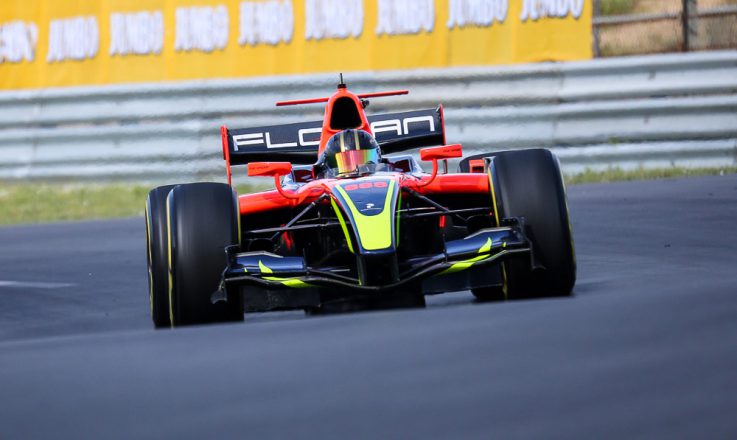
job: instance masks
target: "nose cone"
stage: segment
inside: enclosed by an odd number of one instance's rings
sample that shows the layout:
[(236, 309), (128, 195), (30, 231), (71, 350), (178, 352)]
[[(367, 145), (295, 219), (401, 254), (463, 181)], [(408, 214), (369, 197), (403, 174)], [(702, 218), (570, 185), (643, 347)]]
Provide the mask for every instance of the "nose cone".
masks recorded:
[(357, 256), (359, 277), (363, 285), (378, 285), (390, 283), (398, 280), (398, 270), (396, 253), (399, 216), (397, 214), (400, 197), (399, 181), (393, 176), (367, 177), (340, 182), (335, 185), (332, 192), (336, 201), (339, 218), (344, 215), (350, 227), (350, 232), (347, 224), (344, 230), (349, 247)]

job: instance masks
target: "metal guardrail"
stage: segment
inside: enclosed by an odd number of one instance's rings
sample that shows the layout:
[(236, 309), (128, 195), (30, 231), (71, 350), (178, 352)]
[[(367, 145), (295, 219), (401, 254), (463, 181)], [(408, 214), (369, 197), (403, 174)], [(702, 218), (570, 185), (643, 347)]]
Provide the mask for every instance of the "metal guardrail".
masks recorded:
[[(634, 57), (565, 63), (545, 63), (522, 66), (355, 73), (346, 76), (350, 87), (359, 92), (406, 87), (412, 92), (407, 97), (372, 100), (368, 112), (381, 112), (445, 104), (448, 141), (464, 143), (466, 153), (538, 146), (553, 148), (559, 155), (565, 171), (576, 172), (585, 168), (724, 165), (737, 163), (737, 51)], [(240, 127), (293, 122), (308, 118), (321, 120), (321, 106), (276, 108), (275, 100), (326, 95), (335, 87), (336, 74), (266, 78), (41, 90), (0, 93), (0, 179), (62, 179), (176, 181), (224, 178), (218, 126)]]

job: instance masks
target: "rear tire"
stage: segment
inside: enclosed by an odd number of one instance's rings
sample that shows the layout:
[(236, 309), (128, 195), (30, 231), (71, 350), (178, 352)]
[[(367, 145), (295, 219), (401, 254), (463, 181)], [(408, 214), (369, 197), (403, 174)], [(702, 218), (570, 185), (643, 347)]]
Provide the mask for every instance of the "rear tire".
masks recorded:
[(170, 327), (168, 287), (168, 254), (167, 231), (167, 219), (166, 202), (168, 194), (176, 185), (168, 185), (155, 188), (148, 193), (145, 211), (147, 242), (147, 261), (149, 278), (150, 308), (152, 320), (156, 328)]
[(175, 187), (169, 194), (167, 201), (168, 211), (169, 255), (169, 282), (170, 318), (173, 326), (193, 325), (243, 320), (243, 309), (241, 296), (230, 296), (227, 302), (211, 303), (211, 296), (219, 287), (223, 272), (227, 265), (225, 247), (239, 243), (239, 214), (237, 196), (229, 185), (217, 183), (194, 183)]
[(533, 270), (528, 257), (511, 259), (501, 264), (506, 286), (499, 288), (473, 289), (474, 296), (482, 300), (567, 296), (571, 294), (576, 278), (576, 260), (565, 190), (557, 158), (547, 149), (530, 149), (529, 150), (507, 151), (494, 154), (489, 171), (496, 202), (495, 212), (498, 219), (514, 217), (525, 217), (525, 233), (531, 241), (536, 262), (543, 267)]

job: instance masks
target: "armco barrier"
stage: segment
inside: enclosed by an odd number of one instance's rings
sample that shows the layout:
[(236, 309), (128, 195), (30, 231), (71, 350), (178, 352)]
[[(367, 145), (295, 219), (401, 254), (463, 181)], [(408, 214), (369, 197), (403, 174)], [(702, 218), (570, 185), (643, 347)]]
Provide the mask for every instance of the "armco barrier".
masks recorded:
[[(737, 163), (737, 51), (664, 55), (502, 67), (352, 73), (345, 75), (350, 88), (357, 92), (410, 88), (409, 96), (373, 99), (368, 112), (381, 112), (445, 104), (448, 141), (464, 143), (466, 153), (538, 146), (553, 148), (568, 173), (589, 167), (722, 166)], [(0, 93), (0, 179), (183, 180), (224, 177), (218, 126), (243, 127), (321, 118), (321, 106), (276, 108), (275, 100), (322, 96), (333, 92), (338, 74), (249, 79), (39, 90)]]

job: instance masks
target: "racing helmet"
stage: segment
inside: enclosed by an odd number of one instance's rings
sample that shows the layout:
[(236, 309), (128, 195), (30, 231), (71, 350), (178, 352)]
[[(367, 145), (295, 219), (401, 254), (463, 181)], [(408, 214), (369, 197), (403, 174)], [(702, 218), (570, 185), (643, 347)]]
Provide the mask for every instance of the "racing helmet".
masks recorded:
[[(356, 172), (372, 172), (380, 162), (381, 157), (379, 144), (372, 135), (363, 130), (355, 129), (347, 129), (335, 134), (329, 139), (323, 152), (323, 166), (339, 176), (344, 176)], [(373, 163), (374, 167), (370, 167)]]

